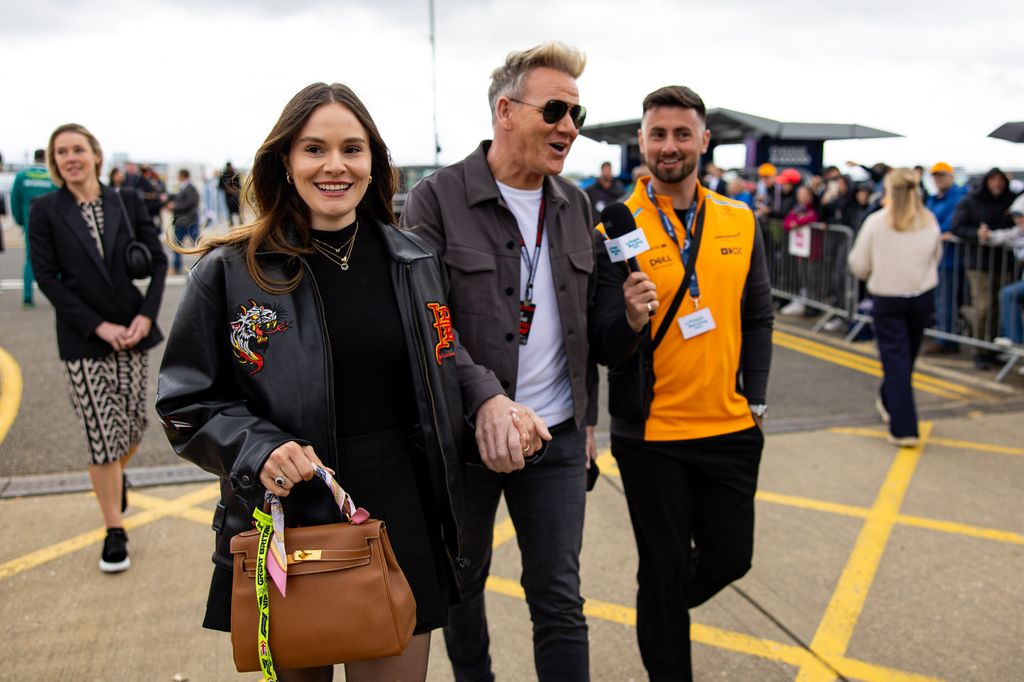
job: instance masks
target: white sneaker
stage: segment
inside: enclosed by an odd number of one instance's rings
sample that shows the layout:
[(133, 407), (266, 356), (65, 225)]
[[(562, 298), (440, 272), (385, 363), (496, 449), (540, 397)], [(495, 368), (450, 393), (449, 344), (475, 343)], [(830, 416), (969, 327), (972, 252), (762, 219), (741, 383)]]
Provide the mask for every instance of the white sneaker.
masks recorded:
[(781, 315), (792, 316), (800, 316), (804, 314), (806, 310), (806, 306), (799, 299), (795, 299), (780, 309), (779, 312)]
[(888, 439), (889, 442), (902, 448), (910, 448), (917, 447), (921, 441), (916, 437), (896, 437), (889, 434)]
[(833, 317), (826, 322), (823, 326), (823, 330), (829, 332), (841, 331), (845, 326), (845, 319), (838, 317)]
[(889, 424), (890, 420), (890, 416), (883, 403), (881, 397), (876, 397), (875, 406), (884, 424)]
[(1015, 344), (1010, 338), (1006, 337), (997, 337), (993, 340), (993, 344), (1001, 348), (1012, 348)]

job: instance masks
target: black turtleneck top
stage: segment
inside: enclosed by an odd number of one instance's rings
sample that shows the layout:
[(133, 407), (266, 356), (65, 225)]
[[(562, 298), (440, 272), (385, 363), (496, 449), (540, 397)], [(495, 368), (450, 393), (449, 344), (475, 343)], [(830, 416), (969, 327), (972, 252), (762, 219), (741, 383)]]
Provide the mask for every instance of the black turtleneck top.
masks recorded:
[[(323, 303), (333, 368), (337, 433), (339, 437), (348, 437), (392, 429), (408, 429), (418, 422), (410, 358), (391, 275), (391, 261), (380, 229), (372, 221), (361, 221), (346, 271), (316, 250), (307, 258)], [(336, 232), (311, 230), (311, 237), (338, 248), (345, 244), (356, 227), (352, 225)], [(343, 248), (337, 259), (348, 250)]]

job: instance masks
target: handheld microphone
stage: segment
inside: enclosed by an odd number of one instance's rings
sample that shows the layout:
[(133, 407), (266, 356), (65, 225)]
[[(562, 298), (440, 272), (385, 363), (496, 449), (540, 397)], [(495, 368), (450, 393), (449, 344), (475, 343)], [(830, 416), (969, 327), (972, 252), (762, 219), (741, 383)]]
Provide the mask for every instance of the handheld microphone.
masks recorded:
[[(629, 208), (624, 203), (616, 202), (607, 205), (601, 212), (600, 217), (607, 235), (611, 239), (617, 239), (630, 233), (637, 229), (635, 220)], [(640, 269), (635, 256), (626, 260), (628, 269), (632, 272), (638, 272)]]

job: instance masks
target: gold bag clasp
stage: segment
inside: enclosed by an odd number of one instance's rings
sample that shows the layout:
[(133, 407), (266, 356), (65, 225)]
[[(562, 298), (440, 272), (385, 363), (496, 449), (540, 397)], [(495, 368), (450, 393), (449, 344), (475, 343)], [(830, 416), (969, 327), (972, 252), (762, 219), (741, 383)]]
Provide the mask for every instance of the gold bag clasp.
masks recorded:
[(314, 560), (320, 560), (322, 552), (317, 549), (309, 549), (305, 550), (301, 549), (293, 551), (291, 558), (293, 563)]

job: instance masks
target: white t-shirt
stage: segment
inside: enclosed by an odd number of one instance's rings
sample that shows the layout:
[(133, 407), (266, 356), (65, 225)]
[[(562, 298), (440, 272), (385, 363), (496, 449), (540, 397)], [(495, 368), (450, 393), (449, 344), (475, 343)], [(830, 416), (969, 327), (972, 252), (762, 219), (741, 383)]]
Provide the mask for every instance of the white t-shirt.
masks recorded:
[[(551, 426), (571, 418), (574, 414), (570, 379), (559, 310), (554, 287), (549, 250), (548, 226), (551, 222), (546, 220), (534, 282), (532, 300), (536, 307), (527, 345), (519, 345), (517, 384), (515, 400), (532, 408)], [(510, 187), (499, 182), (497, 186), (506, 204), (516, 219), (530, 258), (534, 258), (542, 189), (524, 190)], [(520, 301), (525, 297), (530, 266), (521, 253)]]

